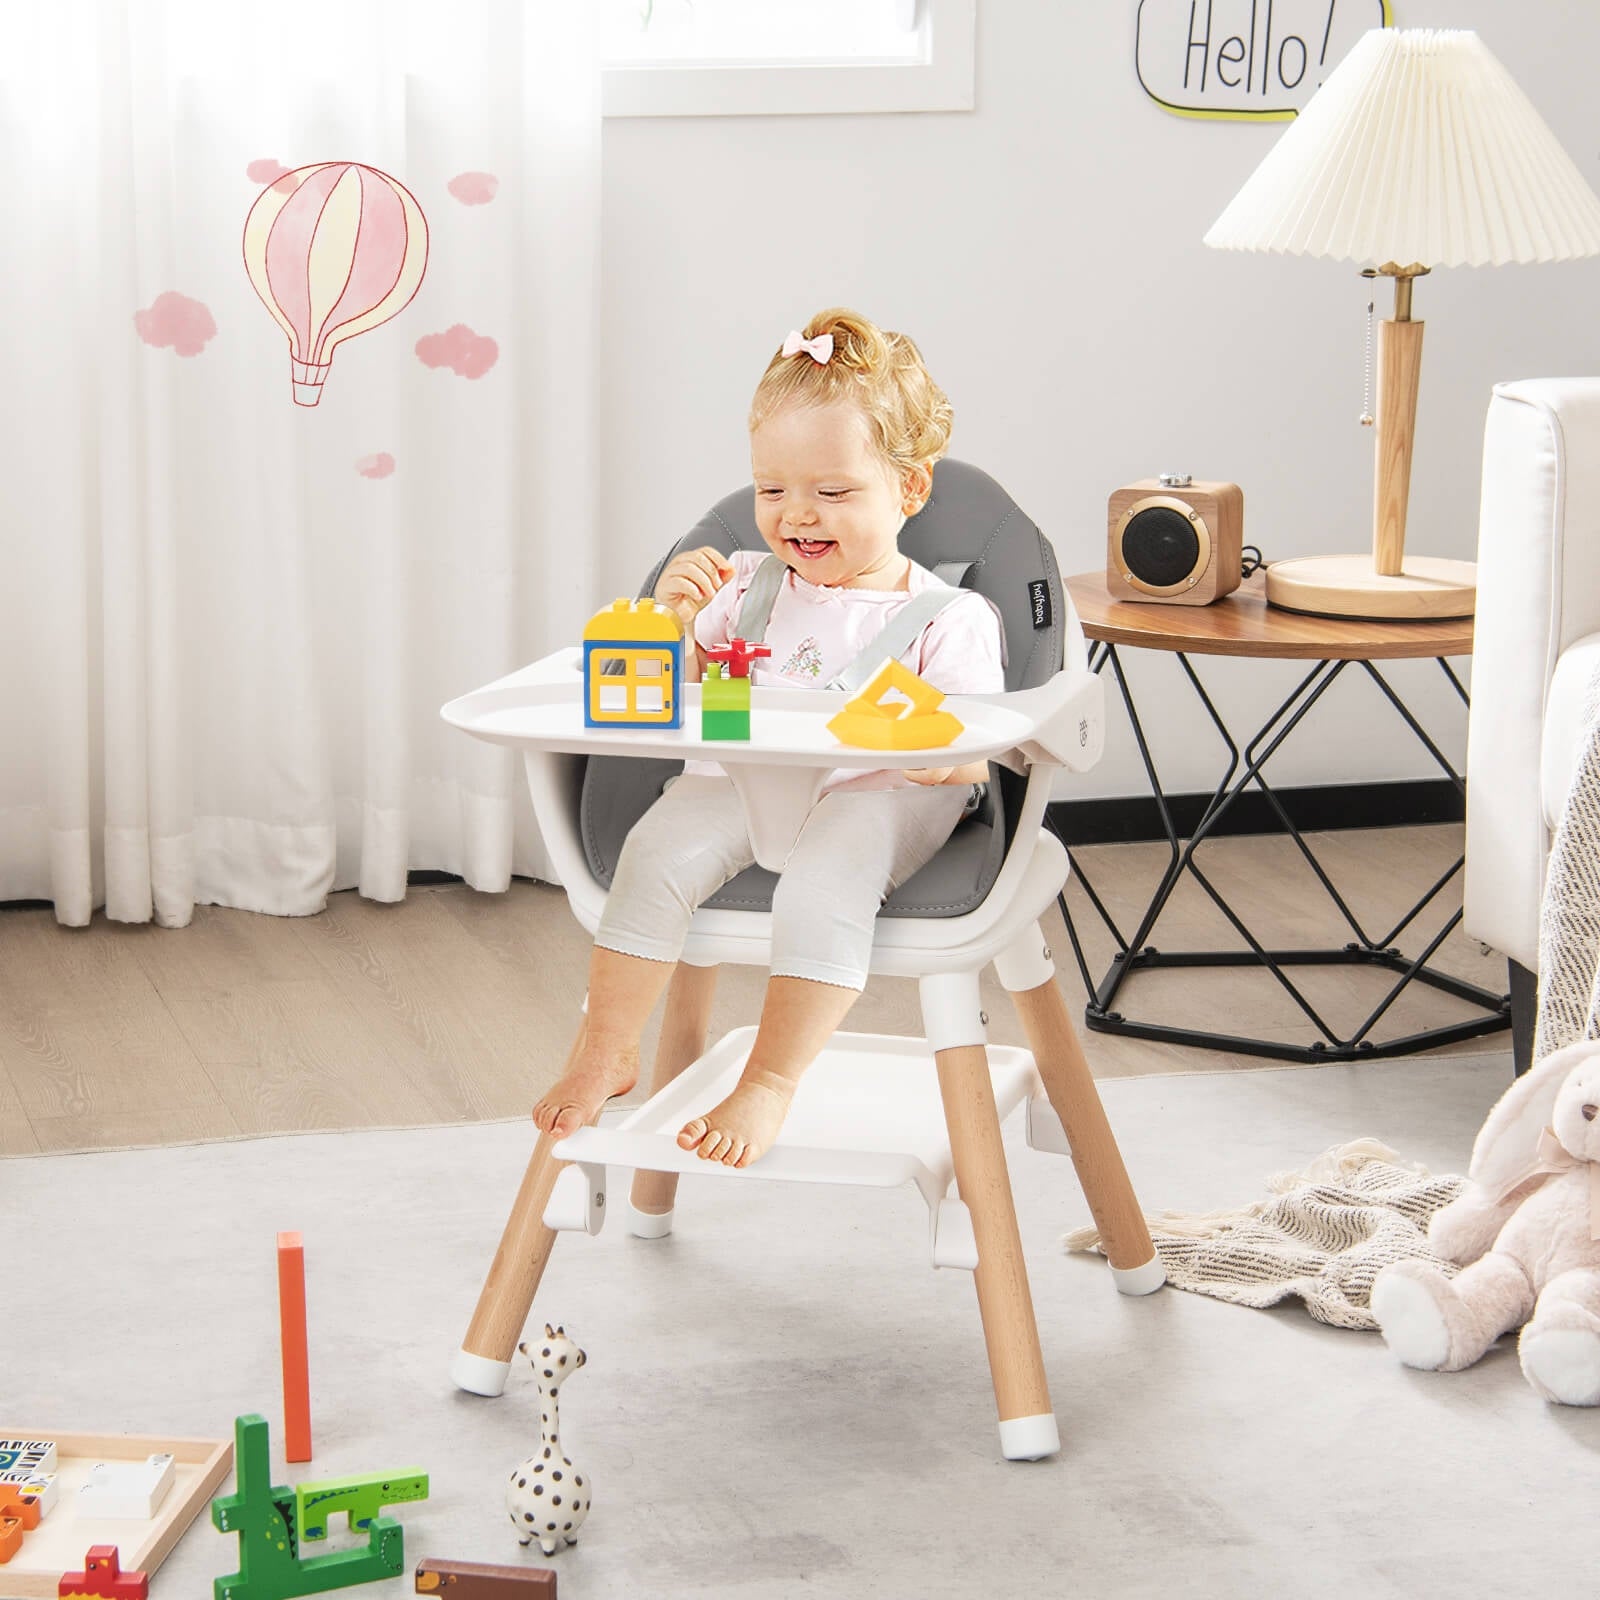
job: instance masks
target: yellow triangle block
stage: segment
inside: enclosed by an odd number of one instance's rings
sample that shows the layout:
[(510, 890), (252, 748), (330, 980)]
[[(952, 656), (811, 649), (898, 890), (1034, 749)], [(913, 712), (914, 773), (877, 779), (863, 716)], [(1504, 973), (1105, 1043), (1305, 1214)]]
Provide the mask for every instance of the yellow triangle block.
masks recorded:
[[(952, 714), (939, 709), (945, 695), (895, 659), (887, 659), (872, 678), (827, 724), (828, 730), (844, 744), (871, 749), (910, 749), (941, 748), (951, 743), (963, 730), (963, 724)], [(886, 698), (896, 692), (905, 699)]]

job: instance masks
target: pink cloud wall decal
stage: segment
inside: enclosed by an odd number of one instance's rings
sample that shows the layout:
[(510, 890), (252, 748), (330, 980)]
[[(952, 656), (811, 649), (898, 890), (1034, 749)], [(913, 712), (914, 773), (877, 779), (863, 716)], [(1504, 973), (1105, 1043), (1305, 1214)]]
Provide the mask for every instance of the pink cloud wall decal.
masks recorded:
[(204, 304), (174, 291), (166, 291), (159, 295), (148, 308), (137, 311), (133, 318), (139, 338), (152, 347), (172, 347), (178, 356), (187, 357), (199, 354), (218, 330), (212, 314)]
[(478, 335), (466, 325), (458, 323), (444, 332), (425, 336), (417, 342), (415, 349), (419, 359), (430, 368), (447, 367), (458, 375), (471, 379), (481, 378), (494, 365), (498, 357), (498, 346), (492, 338)]
[(499, 182), (498, 177), (486, 172), (470, 171), (459, 174), (448, 183), (447, 187), (450, 194), (464, 205), (477, 205), (486, 204), (493, 200), (497, 191)]
[(361, 476), (371, 479), (381, 479), (393, 474), (396, 467), (394, 457), (385, 451), (359, 458), (356, 464), (356, 469)]

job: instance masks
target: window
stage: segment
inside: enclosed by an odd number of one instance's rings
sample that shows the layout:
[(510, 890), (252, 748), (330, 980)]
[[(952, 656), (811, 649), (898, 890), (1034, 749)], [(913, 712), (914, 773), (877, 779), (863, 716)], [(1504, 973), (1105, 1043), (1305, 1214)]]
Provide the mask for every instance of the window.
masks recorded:
[(975, 0), (603, 0), (604, 111), (611, 116), (970, 110), (973, 105)]

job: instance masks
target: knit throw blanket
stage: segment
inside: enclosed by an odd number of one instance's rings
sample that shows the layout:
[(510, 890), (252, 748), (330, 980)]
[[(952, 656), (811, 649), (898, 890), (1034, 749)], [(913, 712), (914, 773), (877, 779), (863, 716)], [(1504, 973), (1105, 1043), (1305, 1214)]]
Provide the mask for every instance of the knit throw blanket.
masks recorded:
[(1597, 669), (1586, 690), (1577, 765), (1552, 846), (1541, 907), (1539, 950), (1539, 997), (1534, 1052), (1535, 1061), (1567, 1045), (1600, 1036), (1600, 673)]
[[(1264, 1307), (1298, 1294), (1314, 1319), (1347, 1329), (1376, 1328), (1368, 1303), (1376, 1272), (1393, 1261), (1426, 1259), (1450, 1277), (1459, 1269), (1430, 1250), (1426, 1229), (1433, 1213), (1460, 1193), (1466, 1181), (1458, 1175), (1435, 1177), (1371, 1137), (1326, 1150), (1302, 1173), (1282, 1173), (1267, 1180), (1272, 1196), (1238, 1210), (1197, 1215), (1167, 1211), (1147, 1220), (1169, 1284), (1243, 1306)], [(1065, 1235), (1062, 1245), (1070, 1252), (1101, 1248), (1098, 1232), (1090, 1226)]]

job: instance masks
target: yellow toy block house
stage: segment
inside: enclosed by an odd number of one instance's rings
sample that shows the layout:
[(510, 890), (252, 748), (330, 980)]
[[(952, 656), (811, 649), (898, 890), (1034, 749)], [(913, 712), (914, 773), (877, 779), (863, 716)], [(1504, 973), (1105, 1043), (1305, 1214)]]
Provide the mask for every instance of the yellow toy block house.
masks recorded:
[(619, 598), (594, 616), (583, 631), (585, 727), (682, 727), (680, 686), (683, 670), (683, 628), (675, 614), (647, 598), (632, 602)]

